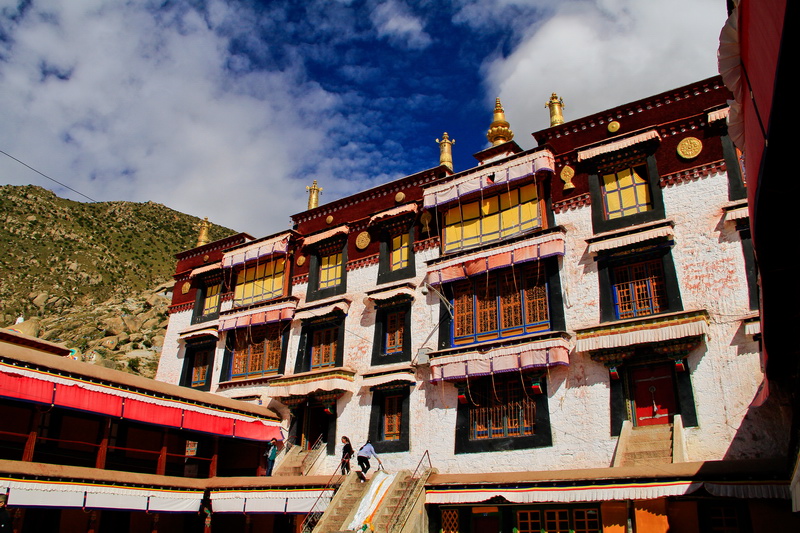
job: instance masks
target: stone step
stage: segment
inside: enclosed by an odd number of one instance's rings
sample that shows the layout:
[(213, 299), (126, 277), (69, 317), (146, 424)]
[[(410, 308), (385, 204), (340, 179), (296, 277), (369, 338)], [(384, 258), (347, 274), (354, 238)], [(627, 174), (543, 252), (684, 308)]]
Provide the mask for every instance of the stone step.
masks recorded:
[(632, 460), (638, 462), (638, 461), (654, 459), (666, 459), (671, 462), (672, 456), (671, 452), (667, 453), (658, 451), (642, 451), (636, 452), (626, 453), (623, 459), (626, 460)]
[(654, 440), (652, 441), (647, 441), (629, 442), (626, 447), (626, 452), (629, 453), (643, 451), (664, 451), (672, 453), (672, 441), (662, 441)]
[(632, 434), (655, 433), (672, 433), (672, 426), (668, 424), (659, 424), (657, 425), (641, 426), (637, 426), (632, 428)]

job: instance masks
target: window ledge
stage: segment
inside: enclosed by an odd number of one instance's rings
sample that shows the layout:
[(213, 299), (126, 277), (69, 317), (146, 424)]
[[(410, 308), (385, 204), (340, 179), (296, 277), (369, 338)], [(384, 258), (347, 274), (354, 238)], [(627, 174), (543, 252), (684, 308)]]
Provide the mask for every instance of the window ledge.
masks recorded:
[(565, 227), (561, 226), (556, 226), (549, 228), (536, 228), (524, 233), (511, 236), (507, 238), (476, 246), (463, 250), (447, 254), (443, 254), (439, 257), (424, 262), (430, 267), (438, 267), (442, 263), (458, 259), (465, 260), (470, 259), (470, 256), (477, 253), (482, 253), (491, 254), (497, 252), (501, 252), (503, 247), (536, 237), (543, 237), (555, 233), (560, 233), (563, 238), (567, 231)]
[(268, 383), (283, 376), (282, 374), (272, 374), (270, 375), (225, 381), (218, 384), (218, 388), (222, 390), (234, 388), (242, 386), (258, 385)]
[(567, 341), (570, 339), (570, 335), (564, 331), (548, 331), (514, 337), (500, 339), (433, 351), (428, 354), (431, 358), (444, 356), (455, 355), (466, 353), (483, 352), (502, 347), (508, 347), (518, 345), (524, 345), (529, 343), (554, 339), (563, 339)]

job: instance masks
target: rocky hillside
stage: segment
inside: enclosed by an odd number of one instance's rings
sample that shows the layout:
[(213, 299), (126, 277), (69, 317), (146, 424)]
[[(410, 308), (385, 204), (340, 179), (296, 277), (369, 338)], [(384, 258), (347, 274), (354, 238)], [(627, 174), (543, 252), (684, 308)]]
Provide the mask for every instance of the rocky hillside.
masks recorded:
[[(112, 202), (84, 203), (61, 199), (51, 192), (36, 186), (0, 186), (0, 326), (11, 327), (77, 349), (84, 358), (147, 374), (157, 356), (166, 323), (169, 294), (176, 253), (196, 244), (198, 219), (155, 203)], [(212, 225), (209, 236), (214, 240), (232, 234), (232, 230)], [(14, 326), (21, 316), (26, 323)]]

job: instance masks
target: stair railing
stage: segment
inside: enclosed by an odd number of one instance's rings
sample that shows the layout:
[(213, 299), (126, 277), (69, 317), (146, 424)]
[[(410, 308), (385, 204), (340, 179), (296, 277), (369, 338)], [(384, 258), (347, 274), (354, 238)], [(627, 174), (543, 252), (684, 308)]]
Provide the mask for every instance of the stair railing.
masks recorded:
[[(428, 449), (426, 450), (417, 465), (414, 471), (409, 478), (409, 482), (399, 499), (400, 503), (389, 518), (387, 525), (386, 532), (389, 533), (395, 528), (397, 522), (403, 515), (408, 506), (413, 504), (412, 494), (417, 488), (424, 475), (423, 468), (425, 472), (429, 472), (433, 469)], [(422, 466), (427, 458), (427, 469)]]
[(307, 476), (319, 458), (322, 454), (323, 446), (325, 444), (322, 440), (322, 436), (320, 435), (311, 447), (309, 451), (303, 459), (301, 464), (302, 474)]
[[(321, 519), (326, 509), (319, 510), (324, 495), (325, 495), (330, 491), (335, 484), (340, 484), (342, 483), (337, 479), (345, 477), (340, 474), (340, 465), (337, 466), (333, 473), (330, 477), (311, 507), (302, 524), (301, 529), (301, 533), (311, 533), (314, 529)], [(328, 502), (329, 503), (333, 500), (332, 496)]]

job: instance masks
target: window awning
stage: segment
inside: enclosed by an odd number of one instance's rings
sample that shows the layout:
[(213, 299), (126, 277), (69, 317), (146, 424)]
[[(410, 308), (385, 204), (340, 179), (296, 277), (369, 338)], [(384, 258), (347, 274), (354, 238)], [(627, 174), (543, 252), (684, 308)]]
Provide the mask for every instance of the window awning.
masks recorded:
[(671, 223), (658, 222), (657, 224), (649, 224), (636, 228), (627, 228), (623, 231), (618, 230), (597, 235), (592, 238), (587, 240), (589, 253), (596, 253), (601, 251), (614, 249), (664, 237), (674, 237), (673, 227)]
[(656, 139), (660, 141), (661, 137), (656, 130), (651, 130), (635, 135), (634, 135), (584, 150), (578, 151), (577, 161), (583, 161), (605, 154), (625, 149), (631, 146), (651, 140)]
[(494, 348), (482, 352), (476, 351), (451, 355), (438, 356), (432, 357), (430, 362), (432, 382), (447, 380), (461, 380), (471, 377), (477, 377), (506, 372), (528, 370), (551, 367), (561, 365), (569, 365), (569, 344), (564, 338), (556, 338)]
[(637, 345), (704, 335), (708, 332), (708, 313), (704, 311), (691, 311), (652, 316), (636, 319), (616, 322), (596, 327), (576, 331), (576, 351), (581, 352)]
[(366, 376), (364, 376), (361, 382), (361, 387), (373, 387), (396, 382), (405, 382), (411, 384), (417, 383), (413, 370), (409, 369), (404, 371), (400, 370), (382, 374)]
[(266, 307), (262, 307), (239, 312), (220, 317), (219, 331), (225, 331), (241, 327), (261, 325), (291, 319), (293, 318), (297, 302), (293, 301), (283, 302)]
[(181, 490), (150, 487), (125, 487), (103, 484), (30, 480), (4, 479), (0, 478), (0, 487), (9, 489), (8, 505), (16, 507), (73, 507), (91, 509), (112, 509), (157, 512), (198, 512), (204, 494), (203, 490)]
[(190, 279), (202, 274), (223, 268), (221, 262), (214, 262), (216, 263), (206, 265), (193, 269), (189, 275)]
[(304, 396), (319, 391), (327, 392), (338, 391), (355, 392), (355, 371), (345, 368), (336, 368), (329, 370), (319, 370), (287, 376), (273, 380), (268, 385), (267, 395), (274, 397)]
[(372, 225), (376, 222), (386, 218), (396, 217), (403, 214), (410, 213), (415, 213), (418, 211), (418, 207), (416, 203), (410, 203), (408, 204), (402, 205), (373, 215), (370, 219), (368, 225)]
[(392, 289), (368, 294), (368, 298), (377, 302), (385, 301), (400, 296), (406, 296), (413, 300), (416, 294), (414, 289), (407, 286), (393, 288)]
[(79, 379), (43, 370), (24, 368), (0, 362), (0, 397), (40, 403), (151, 424), (178, 428), (223, 436), (257, 440), (282, 439), (279, 422), (255, 417), (217, 407), (213, 408), (190, 403), (184, 400), (167, 398), (114, 385)]
[(222, 266), (228, 268), (241, 264), (251, 260), (258, 259), (279, 253), (283, 254), (287, 253), (290, 236), (289, 232), (270, 239), (253, 243), (241, 248), (227, 252), (223, 255)]
[(204, 324), (202, 328), (198, 328), (188, 329), (180, 333), (179, 339), (184, 341), (189, 339), (208, 336), (218, 338), (219, 335), (216, 320), (212, 325)]
[(214, 513), (307, 513), (313, 510), (322, 512), (326, 510), (334, 494), (334, 489), (289, 489), (285, 490), (214, 490), (209, 493)]
[(669, 482), (633, 483), (623, 483), (599, 485), (577, 485), (541, 487), (475, 488), (458, 488), (426, 489), (426, 504), (480, 503), (499, 496), (513, 503), (576, 502), (590, 502), (616, 500), (635, 500), (652, 499), (690, 494), (702, 487), (703, 482), (681, 481), (667, 481)]
[(743, 206), (745, 207), (740, 207), (726, 211), (724, 219), (726, 221), (730, 221), (744, 219), (749, 218), (749, 210), (747, 206)]
[(721, 109), (720, 109), (709, 112), (708, 117), (708, 122), (711, 123), (715, 122), (719, 120), (726, 120), (730, 112), (730, 107), (726, 107)]
[(349, 229), (347, 225), (342, 225), (335, 228), (319, 233), (309, 236), (304, 238), (303, 246), (309, 246), (318, 243), (336, 236), (349, 233)]
[(430, 266), (427, 276), (428, 284), (435, 285), (451, 282), (488, 271), (530, 261), (538, 260), (557, 255), (564, 255), (565, 251), (564, 234), (560, 231), (538, 236), (527, 240), (459, 256)]
[(294, 318), (298, 320), (304, 320), (317, 317), (321, 317), (332, 313), (336, 311), (340, 311), (346, 315), (348, 313), (351, 302), (346, 299), (340, 299), (340, 300), (330, 304), (312, 307), (308, 306), (304, 307), (296, 313)]
[(427, 188), (424, 193), (424, 206), (427, 208), (445, 204), (462, 196), (500, 184), (509, 182), (529, 176), (544, 170), (553, 172), (555, 165), (553, 154), (548, 150), (541, 150), (501, 165), (480, 168), (474, 172), (451, 181)]

